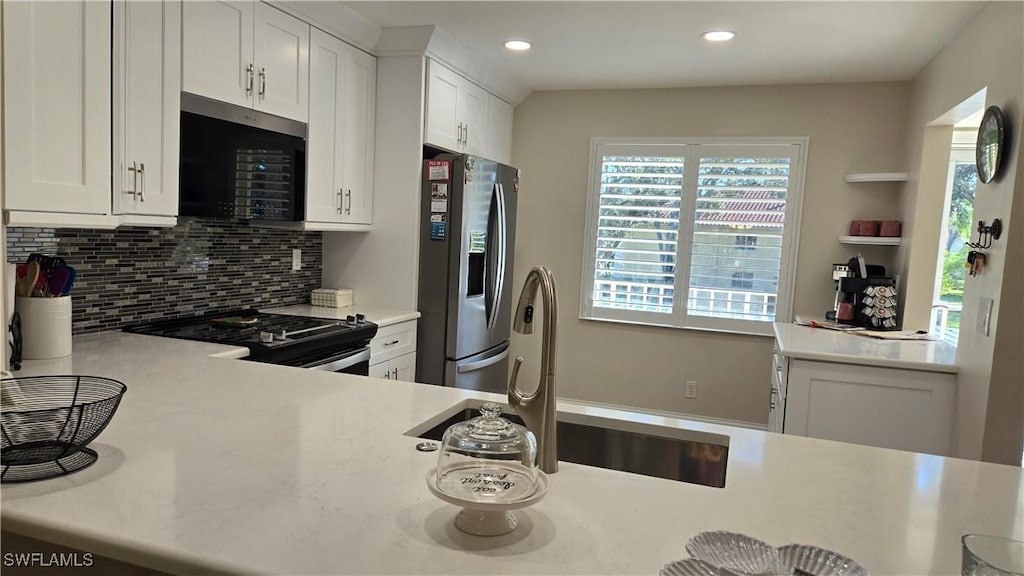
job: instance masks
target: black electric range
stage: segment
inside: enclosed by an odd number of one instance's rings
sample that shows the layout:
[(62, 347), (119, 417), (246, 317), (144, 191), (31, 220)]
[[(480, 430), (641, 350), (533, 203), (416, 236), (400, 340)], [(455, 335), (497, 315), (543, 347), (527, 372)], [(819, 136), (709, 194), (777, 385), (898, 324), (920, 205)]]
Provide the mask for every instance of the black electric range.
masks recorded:
[(377, 334), (377, 324), (352, 317), (345, 321), (266, 313), (251, 309), (212, 313), (201, 316), (153, 322), (124, 328), (126, 332), (247, 347), (251, 353), (247, 360), (316, 369), (363, 373), (362, 367), (355, 370), (335, 370), (356, 359), (368, 369), (369, 342)]

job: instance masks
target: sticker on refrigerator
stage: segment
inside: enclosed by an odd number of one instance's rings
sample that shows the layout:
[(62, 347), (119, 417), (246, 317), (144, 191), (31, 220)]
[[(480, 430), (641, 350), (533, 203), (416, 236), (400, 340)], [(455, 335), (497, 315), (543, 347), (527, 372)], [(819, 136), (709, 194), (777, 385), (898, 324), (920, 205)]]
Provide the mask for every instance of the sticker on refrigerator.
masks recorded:
[(450, 173), (451, 161), (445, 160), (427, 160), (426, 164), (427, 174), (427, 180), (431, 181), (442, 180), (450, 180)]
[(431, 196), (432, 200), (446, 200), (448, 197), (448, 184), (444, 183), (431, 183)]
[(431, 213), (443, 213), (447, 212), (447, 200), (432, 200), (431, 203)]
[(430, 240), (446, 240), (446, 223), (444, 214), (431, 214), (430, 231)]

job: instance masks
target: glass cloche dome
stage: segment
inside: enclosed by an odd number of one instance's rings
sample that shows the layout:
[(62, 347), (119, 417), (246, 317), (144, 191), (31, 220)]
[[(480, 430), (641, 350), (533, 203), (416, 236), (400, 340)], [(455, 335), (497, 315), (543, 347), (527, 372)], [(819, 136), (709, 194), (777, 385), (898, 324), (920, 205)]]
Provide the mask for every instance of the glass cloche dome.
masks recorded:
[(533, 495), (537, 488), (537, 443), (533, 433), (501, 417), (502, 405), (488, 402), (480, 407), (481, 415), (470, 420), (452, 425), (443, 436), (436, 469), (436, 487), (446, 494), (466, 501), (504, 503), (520, 501)]

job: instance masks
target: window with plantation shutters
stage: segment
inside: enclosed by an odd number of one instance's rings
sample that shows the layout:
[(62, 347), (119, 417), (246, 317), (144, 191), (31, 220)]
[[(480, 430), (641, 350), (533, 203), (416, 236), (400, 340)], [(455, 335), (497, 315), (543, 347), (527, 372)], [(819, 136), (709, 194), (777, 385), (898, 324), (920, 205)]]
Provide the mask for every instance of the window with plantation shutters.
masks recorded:
[(596, 138), (592, 143), (588, 209), (588, 239), (585, 246), (581, 309), (582, 318), (756, 333), (770, 333), (771, 321), (788, 318), (792, 292), (793, 252), (797, 232), (806, 139), (696, 141), (676, 139), (629, 140)]

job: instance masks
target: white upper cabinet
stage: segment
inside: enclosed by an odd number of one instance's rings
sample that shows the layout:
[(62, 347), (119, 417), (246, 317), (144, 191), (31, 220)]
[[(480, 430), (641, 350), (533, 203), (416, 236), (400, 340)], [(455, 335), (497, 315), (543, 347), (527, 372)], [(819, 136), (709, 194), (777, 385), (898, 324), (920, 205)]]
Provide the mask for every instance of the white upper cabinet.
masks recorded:
[(425, 142), (451, 150), (462, 151), (463, 121), (459, 118), (458, 97), (460, 86), (466, 81), (454, 72), (432, 60), (427, 61), (427, 89)]
[(512, 107), (482, 88), (436, 61), (427, 60), (427, 90), (424, 139), (425, 143), (458, 152), (482, 156), (507, 163), (509, 158), (509, 145), (511, 133)]
[(310, 48), (310, 80), (307, 170), (307, 193), (306, 222), (369, 225), (372, 221), (373, 156), (375, 121), (376, 59), (321, 31), (312, 29)]
[(165, 0), (161, 2), (117, 1), (114, 7), (114, 69), (115, 79), (114, 134), (114, 213), (174, 217), (178, 210), (179, 133), (181, 56), (180, 45), (182, 4), (180, 0)]
[(242, 106), (252, 107), (255, 76), (253, 59), (254, 7), (253, 1), (187, 1), (183, 3), (182, 51), (183, 62), (182, 87), (183, 91)]
[(183, 66), (183, 91), (304, 122), (308, 119), (308, 85), (309, 25), (262, 2), (242, 1), (184, 1), (182, 38)]
[(347, 58), (345, 70), (345, 84), (343, 106), (344, 129), (340, 134), (343, 169), (342, 174), (347, 203), (343, 208), (345, 222), (368, 224), (372, 223), (375, 129), (376, 75), (376, 58), (355, 48), (346, 46)]
[(103, 215), (111, 212), (111, 3), (81, 0), (61, 2), (4, 2), (3, 62), (6, 208), (10, 211), (39, 211)]
[(257, 2), (255, 14), (255, 52), (254, 57), (257, 87), (256, 88), (255, 109), (272, 114), (306, 122), (308, 117), (309, 48), (310, 34), (309, 25), (261, 2)]
[(478, 155), (485, 155), (486, 151), (488, 108), (489, 93), (468, 81), (464, 81), (459, 90), (458, 100), (459, 116), (463, 122), (463, 151), (469, 154)]
[(507, 164), (511, 164), (511, 143), (513, 119), (513, 106), (494, 95), (490, 95), (488, 106), (487, 139), (485, 156), (496, 161)]

